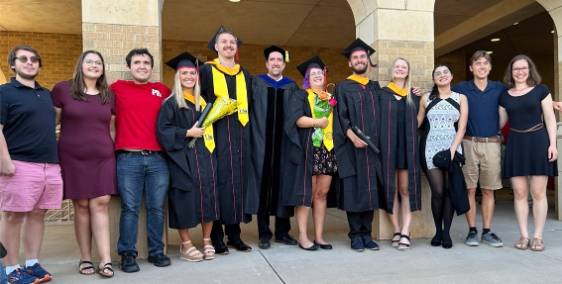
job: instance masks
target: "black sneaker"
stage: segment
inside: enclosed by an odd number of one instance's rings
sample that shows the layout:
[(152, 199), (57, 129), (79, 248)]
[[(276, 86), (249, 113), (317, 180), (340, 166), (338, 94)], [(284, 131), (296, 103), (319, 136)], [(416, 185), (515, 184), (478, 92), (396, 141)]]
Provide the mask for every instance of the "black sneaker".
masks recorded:
[(477, 231), (473, 230), (470, 230), (466, 238), (464, 243), (469, 246), (478, 246), (479, 244), (478, 235)]
[(268, 239), (260, 239), (259, 244), (260, 245), (258, 245), (260, 249), (269, 249), (271, 246), (270, 240)]
[(172, 263), (171, 262), (170, 258), (163, 254), (158, 254), (156, 255), (149, 255), (148, 260), (148, 262), (152, 263), (156, 266), (159, 267), (163, 267), (168, 266)]
[(351, 240), (351, 249), (352, 249), (358, 252), (363, 252), (365, 248), (365, 247), (361, 238), (360, 237), (356, 237)]
[(481, 241), (493, 247), (501, 247), (503, 246), (503, 242), (502, 241), (495, 233), (491, 232), (487, 232), (486, 234), (482, 234), (481, 239)]
[(380, 249), (378, 244), (373, 240), (371, 239), (370, 235), (364, 235), (361, 237), (364, 246), (366, 249), (375, 250), (375, 251)]
[(121, 269), (123, 272), (130, 273), (136, 272), (140, 271), (140, 268), (136, 261), (137, 252), (126, 252), (122, 254), (121, 263)]

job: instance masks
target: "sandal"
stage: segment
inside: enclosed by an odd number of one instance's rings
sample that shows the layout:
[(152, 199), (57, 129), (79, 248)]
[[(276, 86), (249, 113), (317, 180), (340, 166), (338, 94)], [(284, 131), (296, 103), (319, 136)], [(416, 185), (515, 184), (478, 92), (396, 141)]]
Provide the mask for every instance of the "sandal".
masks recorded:
[(204, 244), (203, 249), (204, 259), (207, 260), (211, 260), (215, 259), (215, 249), (211, 242), (211, 239), (209, 238), (203, 238), (203, 242)]
[[(410, 238), (409, 235), (401, 235), (400, 240), (397, 247), (398, 250), (406, 250), (410, 248), (411, 244)], [(402, 239), (406, 239), (408, 241), (406, 242), (402, 241)]]
[(522, 250), (525, 250), (529, 248), (530, 242), (528, 238), (523, 237), (522, 236), (516, 244), (515, 243), (515, 248)]
[(92, 262), (91, 261), (87, 261), (81, 260), (79, 262), (78, 269), (80, 274), (85, 275), (93, 275), (95, 272), (95, 268)]
[(188, 242), (183, 242), (180, 246), (180, 258), (189, 261), (194, 262), (198, 262), (204, 260), (204, 256), (195, 246), (191, 245), (188, 249), (184, 251), (183, 248), (186, 245), (188, 245), (192, 243), (191, 241), (186, 241)]
[(100, 267), (98, 267), (98, 274), (106, 278), (111, 278), (114, 276), (114, 272), (111, 261), (107, 263)]
[(392, 238), (391, 241), (393, 247), (398, 247), (399, 243), (400, 240), (402, 235), (401, 234), (400, 232), (395, 232), (397, 233), (394, 233)]
[(543, 251), (544, 251), (545, 248), (543, 240), (540, 238), (534, 237), (530, 245), (530, 249), (533, 251), (538, 251), (536, 252)]

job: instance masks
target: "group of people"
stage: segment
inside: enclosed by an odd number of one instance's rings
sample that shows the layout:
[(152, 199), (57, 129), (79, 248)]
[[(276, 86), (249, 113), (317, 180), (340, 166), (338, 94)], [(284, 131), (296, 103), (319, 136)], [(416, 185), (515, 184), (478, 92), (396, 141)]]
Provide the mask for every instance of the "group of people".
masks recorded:
[[(147, 49), (132, 49), (125, 58), (132, 80), (120, 80), (108, 85), (103, 55), (91, 49), (80, 54), (71, 80), (58, 83), (50, 92), (35, 81), (42, 63), (39, 53), (27, 44), (14, 47), (7, 59), (15, 77), (0, 88), (0, 212), (0, 240), (6, 248), (5, 269), (9, 283), (36, 283), (49, 281), (52, 277), (38, 262), (44, 228), (43, 219), (47, 210), (59, 208), (63, 198), (73, 200), (75, 234), (80, 251), (79, 274), (112, 277), (114, 273), (110, 253), (108, 204), (112, 195), (119, 194), (121, 205), (118, 246), (122, 272), (138, 272), (136, 241), (141, 200), (145, 202), (149, 262), (160, 267), (171, 265), (170, 258), (163, 253), (164, 207), (168, 200), (169, 228), (177, 229), (180, 239), (179, 258), (194, 262), (214, 259), (216, 254), (227, 254), (230, 247), (243, 252), (253, 249), (241, 239), (240, 224), (257, 215), (260, 249), (269, 249), (272, 240), (308, 251), (333, 249), (331, 243), (323, 237), (327, 206), (335, 206), (347, 212), (351, 250), (379, 250), (371, 235), (374, 210), (381, 208), (389, 214), (395, 232), (390, 243), (400, 251), (411, 247), (410, 232), (413, 211), (421, 210), (421, 172), (427, 175), (431, 190), (431, 205), (436, 231), (430, 245), (450, 248), (454, 245), (449, 233), (454, 213), (466, 214), (469, 230), (465, 244), (478, 246), (475, 194), (478, 184), (482, 192), (482, 241), (498, 248), (504, 244), (491, 230), (495, 190), (502, 188), (502, 179), (510, 178), (515, 195), (515, 210), (522, 238), (514, 245), (519, 249), (544, 250), (542, 235), (547, 212), (546, 189), (547, 177), (557, 175), (556, 123), (549, 89), (540, 83), (540, 77), (531, 58), (519, 54), (509, 64), (503, 83), (487, 79), (492, 66), (489, 54), (478, 50), (469, 61), (475, 79), (451, 86), (453, 75), (448, 65), (437, 65), (432, 72), (434, 86), (427, 95), (411, 85), (412, 66), (406, 58), (397, 58), (390, 67), (390, 83), (383, 87), (367, 77), (374, 49), (358, 38), (341, 53), (347, 59), (351, 75), (335, 86), (328, 81), (325, 63), (317, 55), (297, 66), (304, 79), (302, 87), (283, 75), (289, 53), (278, 45), (264, 49), (266, 74), (252, 76), (236, 61), (241, 42), (233, 32), (221, 27), (209, 42), (209, 47), (218, 57), (205, 63), (186, 51), (165, 63), (176, 71), (172, 88), (150, 80), (155, 59)], [(203, 110), (235, 105), (224, 116), (210, 124), (201, 123)], [(500, 130), (507, 121), (511, 130), (503, 160), (500, 154)], [(529, 191), (533, 198), (534, 236), (530, 238), (527, 228)], [(197, 248), (192, 241), (191, 229), (201, 224), (203, 248)], [(288, 235), (293, 214), (299, 229), (297, 238)], [(20, 243), (23, 238), (25, 266), (18, 265)], [(311, 207), (314, 227), (314, 239), (307, 234)], [(92, 260), (92, 240), (101, 261), (96, 267)], [(274, 233), (270, 228), (270, 216), (276, 216)], [(60, 124), (58, 143), (54, 129)]]

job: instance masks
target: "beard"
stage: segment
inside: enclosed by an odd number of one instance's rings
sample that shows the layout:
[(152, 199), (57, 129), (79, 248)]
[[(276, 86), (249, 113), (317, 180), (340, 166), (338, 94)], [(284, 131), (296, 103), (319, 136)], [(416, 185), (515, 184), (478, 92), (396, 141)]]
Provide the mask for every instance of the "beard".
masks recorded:
[(368, 66), (367, 65), (361, 66), (355, 65), (357, 66), (352, 66), (352, 71), (356, 74), (362, 75), (366, 73), (368, 68)]

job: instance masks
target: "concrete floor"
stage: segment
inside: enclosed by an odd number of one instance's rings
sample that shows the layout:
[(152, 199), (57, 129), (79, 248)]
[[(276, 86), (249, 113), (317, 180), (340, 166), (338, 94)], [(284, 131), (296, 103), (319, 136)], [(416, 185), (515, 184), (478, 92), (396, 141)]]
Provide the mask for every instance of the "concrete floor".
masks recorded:
[[(140, 260), (141, 272), (130, 274), (121, 272), (116, 264), (115, 278), (104, 282), (121, 283), (266, 283), (562, 283), (562, 223), (549, 217), (544, 235), (546, 250), (541, 253), (516, 250), (512, 245), (518, 240), (519, 235), (511, 201), (503, 200), (498, 202), (494, 223), (494, 230), (504, 240), (505, 248), (493, 248), (483, 244), (475, 248), (466, 246), (462, 243), (467, 231), (465, 217), (454, 217), (452, 233), (454, 247), (450, 250), (430, 247), (428, 239), (413, 239), (413, 247), (408, 251), (399, 251), (391, 247), (388, 241), (380, 241), (381, 250), (359, 253), (349, 249), (345, 214), (338, 210), (331, 209), (327, 220), (326, 239), (333, 243), (335, 250), (307, 252), (294, 247), (272, 243), (272, 248), (264, 251), (257, 248), (256, 223), (243, 225), (243, 238), (255, 248), (251, 253), (244, 253), (233, 251), (227, 256), (217, 256), (216, 260), (197, 263), (191, 263), (179, 260), (176, 246), (170, 246), (169, 251), (173, 263), (170, 267), (158, 268), (145, 261)], [(76, 268), (79, 256), (72, 225), (49, 225), (47, 230), (42, 253), (42, 263), (54, 275), (56, 283), (100, 283), (100, 277), (79, 275)], [(199, 232), (194, 232), (193, 237), (200, 236)]]

